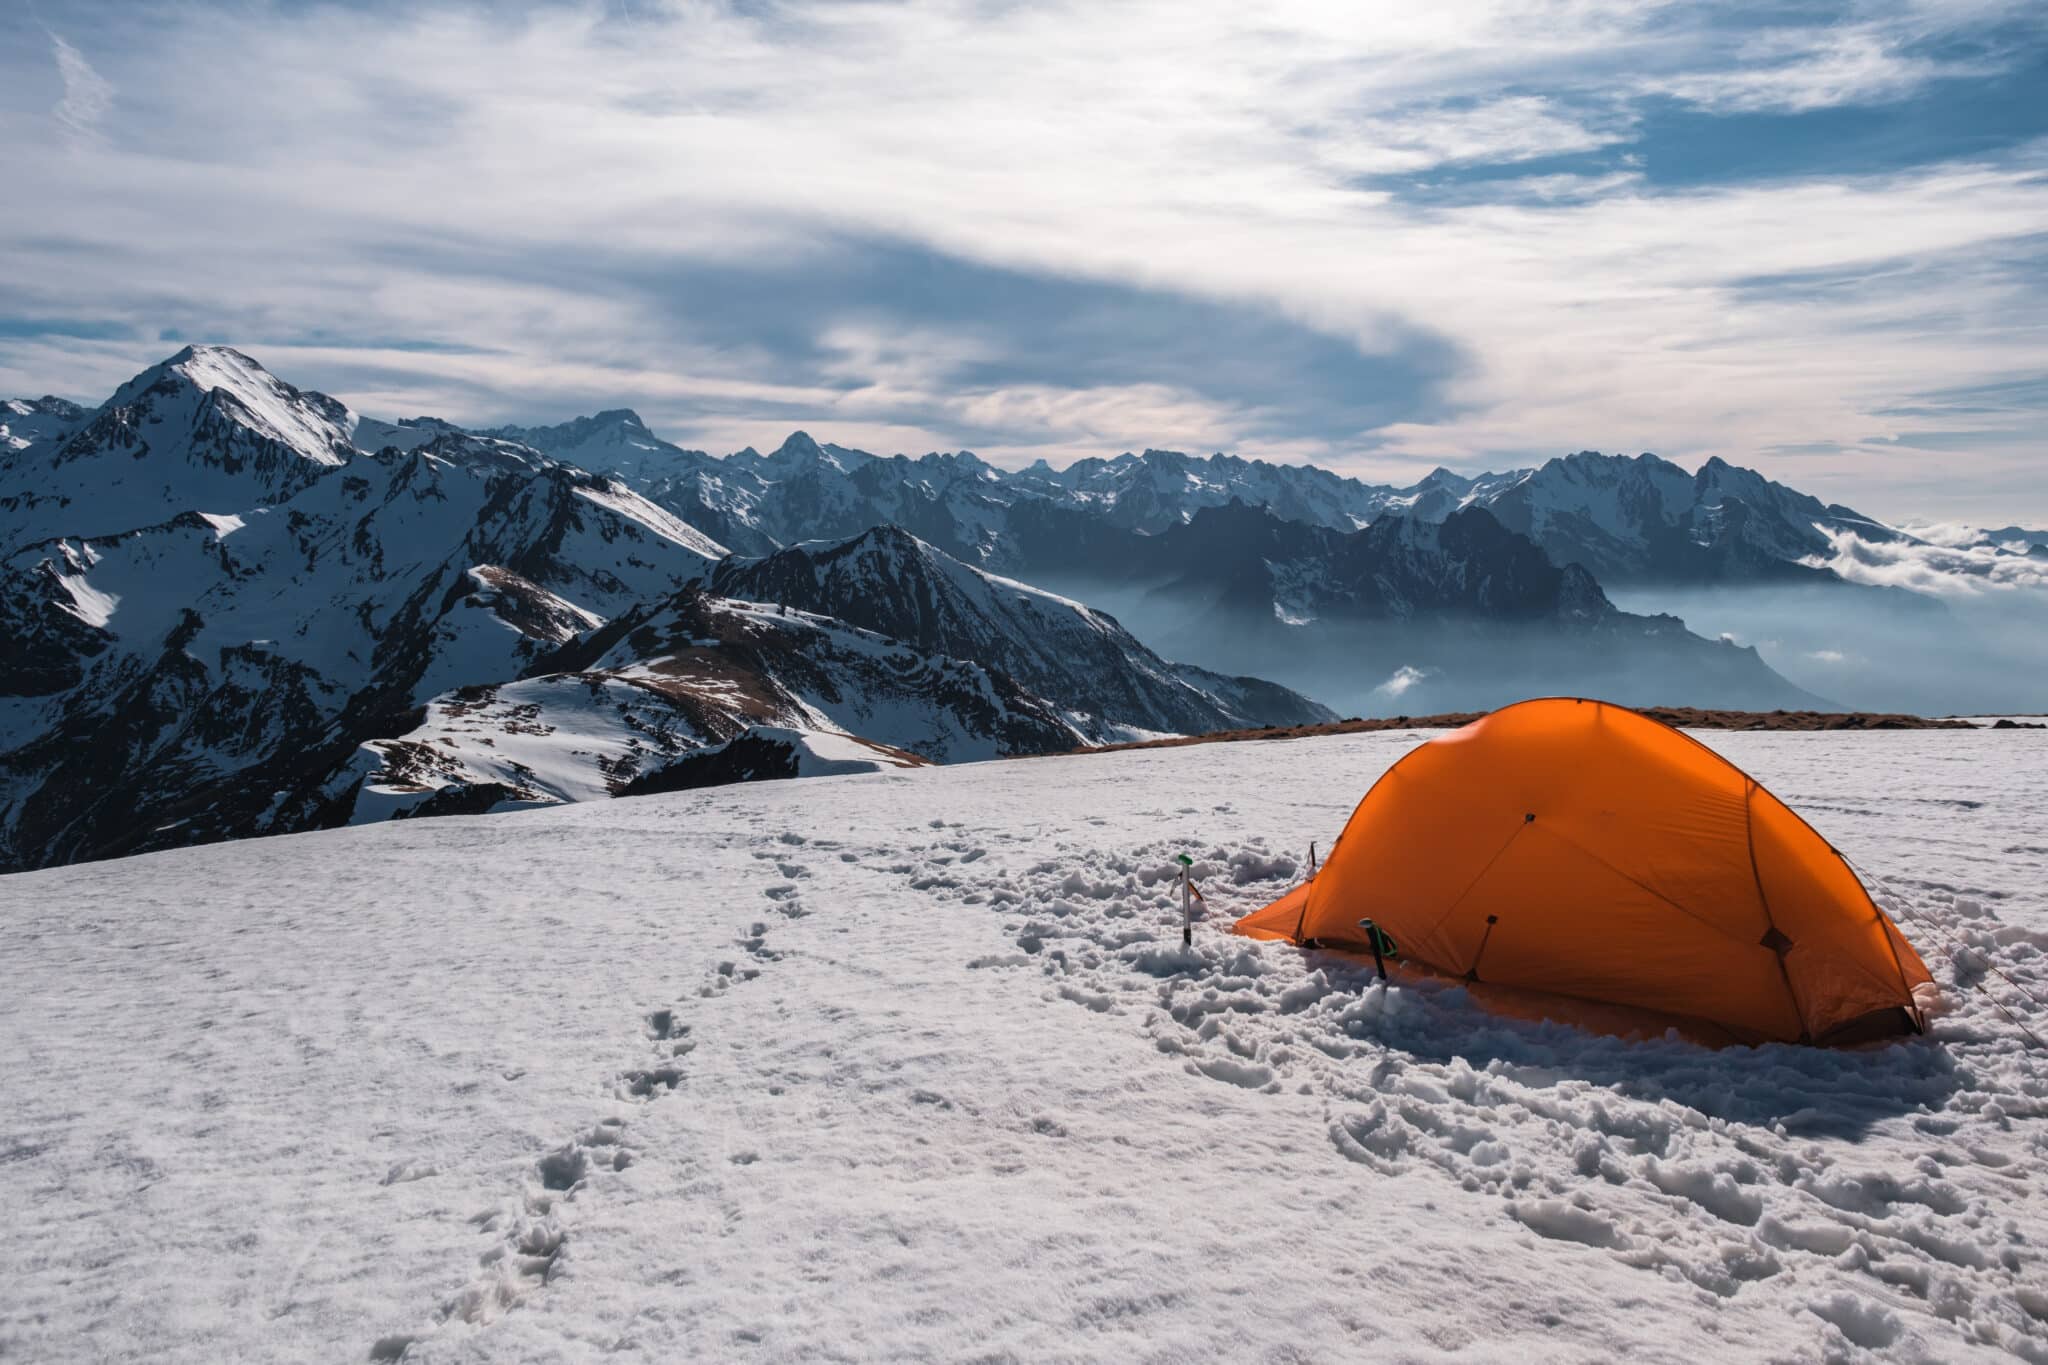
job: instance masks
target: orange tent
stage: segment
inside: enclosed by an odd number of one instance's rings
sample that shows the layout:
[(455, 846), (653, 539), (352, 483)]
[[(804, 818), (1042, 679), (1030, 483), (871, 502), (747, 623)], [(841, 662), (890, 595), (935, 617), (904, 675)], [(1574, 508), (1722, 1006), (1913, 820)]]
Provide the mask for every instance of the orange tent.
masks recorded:
[(1321, 870), (1277, 902), (1237, 922), (1237, 933), (1369, 952), (1365, 918), (1393, 937), (1404, 961), (1453, 978), (1708, 1024), (1707, 1035), (1733, 1041), (1832, 1042), (1921, 1029), (1913, 988), (1931, 979), (1919, 956), (1830, 844), (1761, 785), (1695, 739), (1625, 708), (1596, 701), (1546, 699), (1515, 704), (1412, 750), (1387, 771), (1361, 801)]

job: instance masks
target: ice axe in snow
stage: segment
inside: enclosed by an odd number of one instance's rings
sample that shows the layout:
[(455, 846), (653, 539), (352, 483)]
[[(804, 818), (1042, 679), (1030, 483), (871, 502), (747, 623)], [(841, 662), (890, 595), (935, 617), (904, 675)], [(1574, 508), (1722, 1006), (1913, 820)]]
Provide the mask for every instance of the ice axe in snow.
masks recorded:
[(1190, 874), (1192, 859), (1186, 854), (1177, 855), (1177, 861), (1181, 866), (1180, 878), (1182, 894), (1183, 922), (1183, 947), (1192, 946), (1192, 903), (1204, 899), (1192, 883)]

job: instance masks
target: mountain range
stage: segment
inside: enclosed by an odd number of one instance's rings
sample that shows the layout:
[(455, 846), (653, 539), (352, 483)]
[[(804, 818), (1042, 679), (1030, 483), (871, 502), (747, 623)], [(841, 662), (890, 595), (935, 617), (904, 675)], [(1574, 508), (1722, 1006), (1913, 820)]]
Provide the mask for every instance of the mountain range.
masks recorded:
[[(374, 424), (325, 396), (296, 389), (227, 348), (189, 348), (132, 380), (95, 411), (24, 402), (39, 422), (10, 423), (0, 496), (0, 624), (11, 640), (0, 670), (0, 867), (30, 866), (349, 821), (583, 799), (642, 785), (1035, 753), (1157, 733), (1328, 718), (1331, 713), (1278, 687), (1175, 668), (1088, 608), (1042, 593), (1028, 629), (1108, 642), (1065, 680), (1057, 701), (1030, 693), (997, 664), (944, 652), (974, 641), (990, 659), (1021, 657), (984, 633), (1028, 625), (992, 606), (1019, 591), (900, 535), (904, 583), (869, 577), (863, 591), (953, 603), (946, 620), (910, 644), (831, 616), (702, 592), (727, 548), (609, 474), (591, 473), (504, 438), (465, 433), (444, 423)], [(418, 439), (365, 451), (350, 442), (397, 428)]]
[(1390, 514), (1434, 523), (1474, 506), (1536, 542), (1559, 567), (1578, 563), (1609, 584), (1843, 581), (1827, 567), (1832, 531), (1882, 543), (1913, 537), (1844, 506), (1832, 505), (1714, 457), (1693, 473), (1651, 454), (1628, 457), (1584, 451), (1531, 467), (1467, 477), (1439, 468), (1409, 487), (1370, 484), (1313, 466), (1160, 450), (1078, 461), (1059, 471), (1041, 461), (1019, 471), (1000, 470), (970, 452), (882, 457), (794, 433), (769, 456), (747, 449), (722, 458), (661, 441), (627, 408), (559, 425), (490, 431), (580, 466), (617, 475), (742, 553), (765, 553), (806, 538), (847, 536), (873, 525), (896, 524), (956, 557), (1003, 571), (1047, 568), (1045, 549), (1019, 545), (1012, 524), (1018, 509), (1066, 508), (1104, 526), (1154, 535), (1188, 522), (1201, 510), (1240, 503), (1264, 509), (1280, 520), (1342, 531), (1357, 531)]
[(1677, 618), (1618, 610), (1601, 581), (1836, 581), (1822, 558), (1830, 533), (1884, 541), (1904, 534), (1714, 460), (1692, 475), (1653, 457), (1569, 456), (1529, 470), (1467, 478), (1439, 470), (1408, 490), (1369, 485), (1312, 467), (1159, 451), (1005, 472), (969, 453), (879, 457), (796, 433), (775, 450), (717, 457), (664, 442), (624, 408), (554, 426), (468, 430), (431, 416), (386, 422), (284, 381), (229, 347), (187, 347), (90, 409), (52, 396), (0, 406), (0, 624), (13, 643), (0, 667), (0, 868), (43, 865), (247, 834), (532, 805), (712, 782), (1039, 753), (1104, 741), (1331, 719), (1330, 707), (1492, 705), (1531, 690), (1595, 693), (1626, 701), (1751, 706), (1812, 703), (1750, 649), (1692, 634)]

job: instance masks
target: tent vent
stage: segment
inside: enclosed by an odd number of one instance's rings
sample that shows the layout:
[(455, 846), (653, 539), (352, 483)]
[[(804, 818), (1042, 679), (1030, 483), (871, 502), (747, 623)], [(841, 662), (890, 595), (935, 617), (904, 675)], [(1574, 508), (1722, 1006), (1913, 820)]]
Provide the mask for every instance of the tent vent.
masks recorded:
[(1773, 925), (1760, 940), (1760, 945), (1772, 951), (1782, 957), (1793, 948), (1793, 941)]

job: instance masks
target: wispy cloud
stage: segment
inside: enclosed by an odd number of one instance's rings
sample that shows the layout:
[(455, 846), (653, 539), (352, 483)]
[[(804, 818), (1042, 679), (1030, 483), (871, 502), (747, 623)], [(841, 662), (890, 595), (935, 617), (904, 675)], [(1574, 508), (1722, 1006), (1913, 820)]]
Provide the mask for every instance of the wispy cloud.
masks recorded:
[(112, 105), (114, 89), (94, 68), (78, 50), (63, 38), (53, 33), (50, 39), (63, 90), (62, 97), (52, 110), (52, 116), (74, 137), (89, 138), (97, 135), (100, 123)]
[(1402, 665), (1374, 690), (1390, 698), (1399, 698), (1437, 671)]

